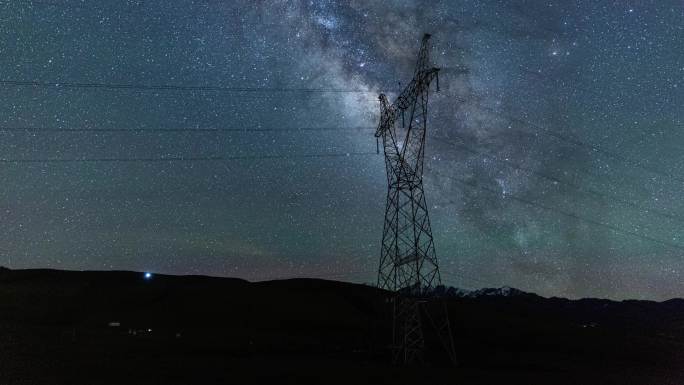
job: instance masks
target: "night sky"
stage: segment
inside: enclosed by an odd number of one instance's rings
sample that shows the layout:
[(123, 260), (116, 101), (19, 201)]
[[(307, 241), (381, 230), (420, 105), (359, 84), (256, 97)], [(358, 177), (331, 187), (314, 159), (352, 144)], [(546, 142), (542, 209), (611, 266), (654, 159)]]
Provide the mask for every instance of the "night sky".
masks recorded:
[(680, 0), (604, 1), (415, 1), (95, 0), (0, 1), (0, 265), (16, 268), (128, 270), (241, 277), (252, 280), (305, 276), (371, 283), (376, 279), (387, 187), (383, 156), (376, 154), (374, 131), (379, 117), (378, 92), (392, 95), (411, 79), (422, 33), (433, 33), (433, 63), (442, 68), (439, 93), (432, 93), (427, 137), (425, 187), (444, 283), (463, 288), (511, 286), (549, 296), (664, 299), (684, 296), (684, 3)]

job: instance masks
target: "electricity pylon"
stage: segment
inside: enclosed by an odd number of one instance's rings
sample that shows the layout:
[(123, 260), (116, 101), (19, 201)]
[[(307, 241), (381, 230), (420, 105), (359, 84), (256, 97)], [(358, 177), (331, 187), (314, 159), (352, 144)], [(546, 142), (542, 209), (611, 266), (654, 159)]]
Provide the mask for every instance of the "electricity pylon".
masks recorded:
[(380, 120), (375, 136), (382, 139), (387, 175), (388, 188), (378, 281), (378, 287), (397, 293), (393, 299), (393, 362), (409, 364), (422, 360), (425, 343), (421, 314), (425, 313), (437, 330), (437, 334), (447, 350), (452, 361), (455, 359), (452, 338), (446, 311), (441, 318), (431, 316), (423, 305), (425, 298), (436, 285), (440, 285), (441, 281), (422, 182), (424, 151), (427, 125), (428, 97), (431, 81), (436, 80), (439, 89), (438, 68), (431, 66), (429, 58), (430, 45), (430, 34), (423, 37), (413, 78), (391, 105), (384, 94), (379, 95), (381, 110)]

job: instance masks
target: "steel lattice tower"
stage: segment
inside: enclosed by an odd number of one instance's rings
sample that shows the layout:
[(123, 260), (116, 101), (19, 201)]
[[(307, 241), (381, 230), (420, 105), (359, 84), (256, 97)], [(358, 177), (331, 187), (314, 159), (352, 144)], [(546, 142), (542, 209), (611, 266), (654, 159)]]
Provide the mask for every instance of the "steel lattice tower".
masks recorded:
[[(390, 104), (385, 94), (380, 94), (381, 113), (379, 125), (375, 134), (376, 138), (382, 138), (386, 167), (388, 188), (378, 281), (378, 287), (395, 292), (393, 315), (393, 349), (395, 362), (410, 363), (421, 360), (425, 344), (421, 318), (422, 298), (435, 286), (441, 284), (441, 280), (436, 256), (422, 180), (424, 152), (427, 124), (429, 87), (434, 79), (439, 84), (438, 78), (439, 68), (431, 66), (429, 58), (430, 44), (430, 34), (423, 37), (412, 81), (404, 88), (394, 103)], [(446, 323), (434, 324), (439, 336), (452, 357), (453, 346), (447, 317)], [(429, 320), (435, 321), (428, 313)]]

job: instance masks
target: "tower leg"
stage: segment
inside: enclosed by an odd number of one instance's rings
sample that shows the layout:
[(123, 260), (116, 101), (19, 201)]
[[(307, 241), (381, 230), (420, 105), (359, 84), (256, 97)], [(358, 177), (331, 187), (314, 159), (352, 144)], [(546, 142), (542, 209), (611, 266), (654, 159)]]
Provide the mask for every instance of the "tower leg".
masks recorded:
[(450, 319), (446, 302), (443, 300), (438, 300), (429, 307), (425, 306), (425, 313), (437, 335), (437, 337), (440, 341), (452, 364), (457, 366), (457, 360)]
[(392, 348), (393, 352), (393, 362), (396, 364), (402, 364), (409, 365), (423, 362), (423, 351), (425, 345), (420, 313), (420, 301), (414, 298), (399, 295), (394, 298), (394, 310), (393, 319), (394, 327), (393, 344)]
[(393, 338), (391, 347), (392, 353), (392, 360), (395, 365), (414, 365), (424, 363), (425, 341), (424, 330), (426, 323), (428, 329), (432, 330), (448, 357), (449, 361), (453, 366), (457, 364), (455, 348), (449, 315), (446, 302), (440, 299), (434, 300), (424, 300), (399, 294), (397, 294), (392, 298)]

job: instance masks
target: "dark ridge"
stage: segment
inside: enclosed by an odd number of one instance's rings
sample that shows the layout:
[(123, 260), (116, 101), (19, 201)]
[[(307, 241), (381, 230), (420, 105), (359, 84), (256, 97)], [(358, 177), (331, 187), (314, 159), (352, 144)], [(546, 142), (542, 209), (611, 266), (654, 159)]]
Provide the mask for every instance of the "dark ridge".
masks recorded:
[(389, 293), (370, 286), (317, 279), (296, 279), (250, 282), (241, 279), (156, 274), (146, 279), (143, 273), (119, 271), (0, 270), (0, 385), (29, 384), (265, 384), (383, 384), (449, 383), (466, 384), (669, 384), (684, 383), (684, 299), (674, 299), (663, 302), (549, 298), (511, 288), (490, 288), (469, 292), (453, 288), (436, 288), (433, 300), (427, 299), (426, 310), (444, 300), (449, 310), (460, 366), (450, 367), (431, 329), (426, 332), (426, 367), (393, 367), (389, 361), (391, 334), (390, 311), (392, 304)]

